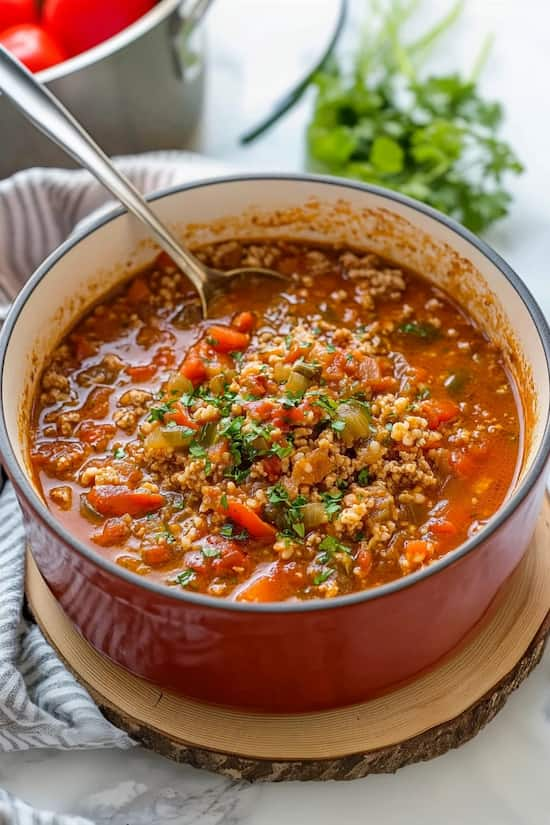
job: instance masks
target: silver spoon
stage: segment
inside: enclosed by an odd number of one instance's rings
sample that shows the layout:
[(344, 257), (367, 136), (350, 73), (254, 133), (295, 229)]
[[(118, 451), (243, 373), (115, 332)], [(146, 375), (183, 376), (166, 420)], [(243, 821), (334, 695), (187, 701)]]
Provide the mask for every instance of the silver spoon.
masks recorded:
[(223, 271), (206, 266), (181, 244), (172, 233), (157, 217), (141, 194), (117, 169), (111, 161), (79, 123), (52, 93), (33, 76), (21, 62), (0, 45), (0, 89), (34, 126), (42, 132), (82, 166), (88, 169), (126, 209), (146, 225), (161, 247), (172, 259), (177, 267), (187, 276), (197, 291), (200, 299), (203, 316), (207, 317), (209, 303), (215, 295), (224, 289), (228, 281), (237, 276), (257, 274), (288, 281), (286, 276), (270, 269), (255, 267), (244, 267)]

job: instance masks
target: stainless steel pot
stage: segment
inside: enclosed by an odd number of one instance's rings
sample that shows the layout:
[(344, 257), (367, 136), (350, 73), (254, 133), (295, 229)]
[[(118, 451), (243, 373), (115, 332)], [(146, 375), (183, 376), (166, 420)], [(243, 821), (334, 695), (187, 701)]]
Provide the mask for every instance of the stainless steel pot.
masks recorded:
[[(83, 124), (109, 154), (125, 154), (157, 149), (183, 148), (198, 122), (202, 104), (204, 83), (203, 40), (200, 28), (190, 33), (185, 25), (186, 3), (181, 0), (160, 0), (156, 7), (138, 21), (114, 37), (81, 55), (43, 72), (39, 76)], [(28, 166), (68, 166), (66, 156), (26, 122), (7, 100), (0, 94), (0, 179)]]

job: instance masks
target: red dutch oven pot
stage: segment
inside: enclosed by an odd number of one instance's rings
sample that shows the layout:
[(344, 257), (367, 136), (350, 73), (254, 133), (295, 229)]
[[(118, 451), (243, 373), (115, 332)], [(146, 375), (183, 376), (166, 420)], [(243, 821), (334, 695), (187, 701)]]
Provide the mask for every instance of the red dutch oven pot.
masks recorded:
[(376, 188), (328, 178), (274, 175), (225, 178), (182, 187), (152, 197), (161, 219), (181, 224), (191, 242), (233, 237), (325, 239), (366, 247), (426, 274), (464, 304), (503, 348), (521, 386), (524, 417), (524, 458), (515, 483), (502, 507), (479, 532), (450, 554), (418, 572), (375, 589), (327, 600), (262, 604), (239, 603), (167, 588), (143, 579), (101, 557), (62, 527), (44, 504), (28, 466), (25, 437), (30, 398), (46, 356), (84, 306), (126, 274), (126, 269), (149, 261), (155, 254), (132, 219), (118, 210), (98, 220), (58, 249), (33, 275), (13, 307), (0, 337), (1, 388), (0, 451), (23, 509), (27, 534), (34, 558), (51, 591), (82, 635), (100, 652), (128, 670), (163, 687), (202, 701), (274, 712), (303, 712), (351, 704), (383, 692), (435, 664), (474, 628), (527, 550), (540, 508), (549, 453), (550, 331), (542, 313), (517, 275), (489, 247), (453, 221), (416, 202)]

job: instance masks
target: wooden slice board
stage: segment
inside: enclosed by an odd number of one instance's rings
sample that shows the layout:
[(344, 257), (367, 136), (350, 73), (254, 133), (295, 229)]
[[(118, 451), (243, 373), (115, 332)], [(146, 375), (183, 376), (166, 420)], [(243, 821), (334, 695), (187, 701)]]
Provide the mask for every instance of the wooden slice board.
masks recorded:
[(430, 672), (380, 698), (346, 708), (310, 714), (292, 715), (257, 714), (201, 704), (164, 691), (130, 674), (101, 656), (78, 634), (53, 597), (29, 553), (27, 575), (27, 595), (32, 610), (42, 630), (76, 678), (87, 687), (107, 718), (148, 748), (177, 761), (212, 770), (236, 779), (267, 780), (351, 779), (373, 773), (392, 772), (407, 764), (436, 757), (472, 738), (501, 710), (509, 694), (522, 682), (540, 660), (550, 628), (550, 504), (546, 499), (534, 538), (522, 563), (500, 592), (484, 620), (463, 644)]

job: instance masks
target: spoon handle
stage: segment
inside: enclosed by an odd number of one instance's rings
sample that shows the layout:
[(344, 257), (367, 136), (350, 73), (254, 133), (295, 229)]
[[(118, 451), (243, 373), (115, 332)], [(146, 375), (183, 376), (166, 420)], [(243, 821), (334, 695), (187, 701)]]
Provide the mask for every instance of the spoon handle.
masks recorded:
[(0, 89), (31, 123), (80, 164), (91, 172), (129, 212), (146, 224), (163, 250), (169, 254), (176, 264), (189, 278), (199, 293), (204, 315), (207, 311), (205, 295), (207, 284), (206, 274), (202, 266), (192, 254), (183, 248), (176, 238), (156, 216), (142, 195), (117, 169), (112, 162), (80, 124), (51, 92), (42, 84), (15, 58), (0, 45)]

